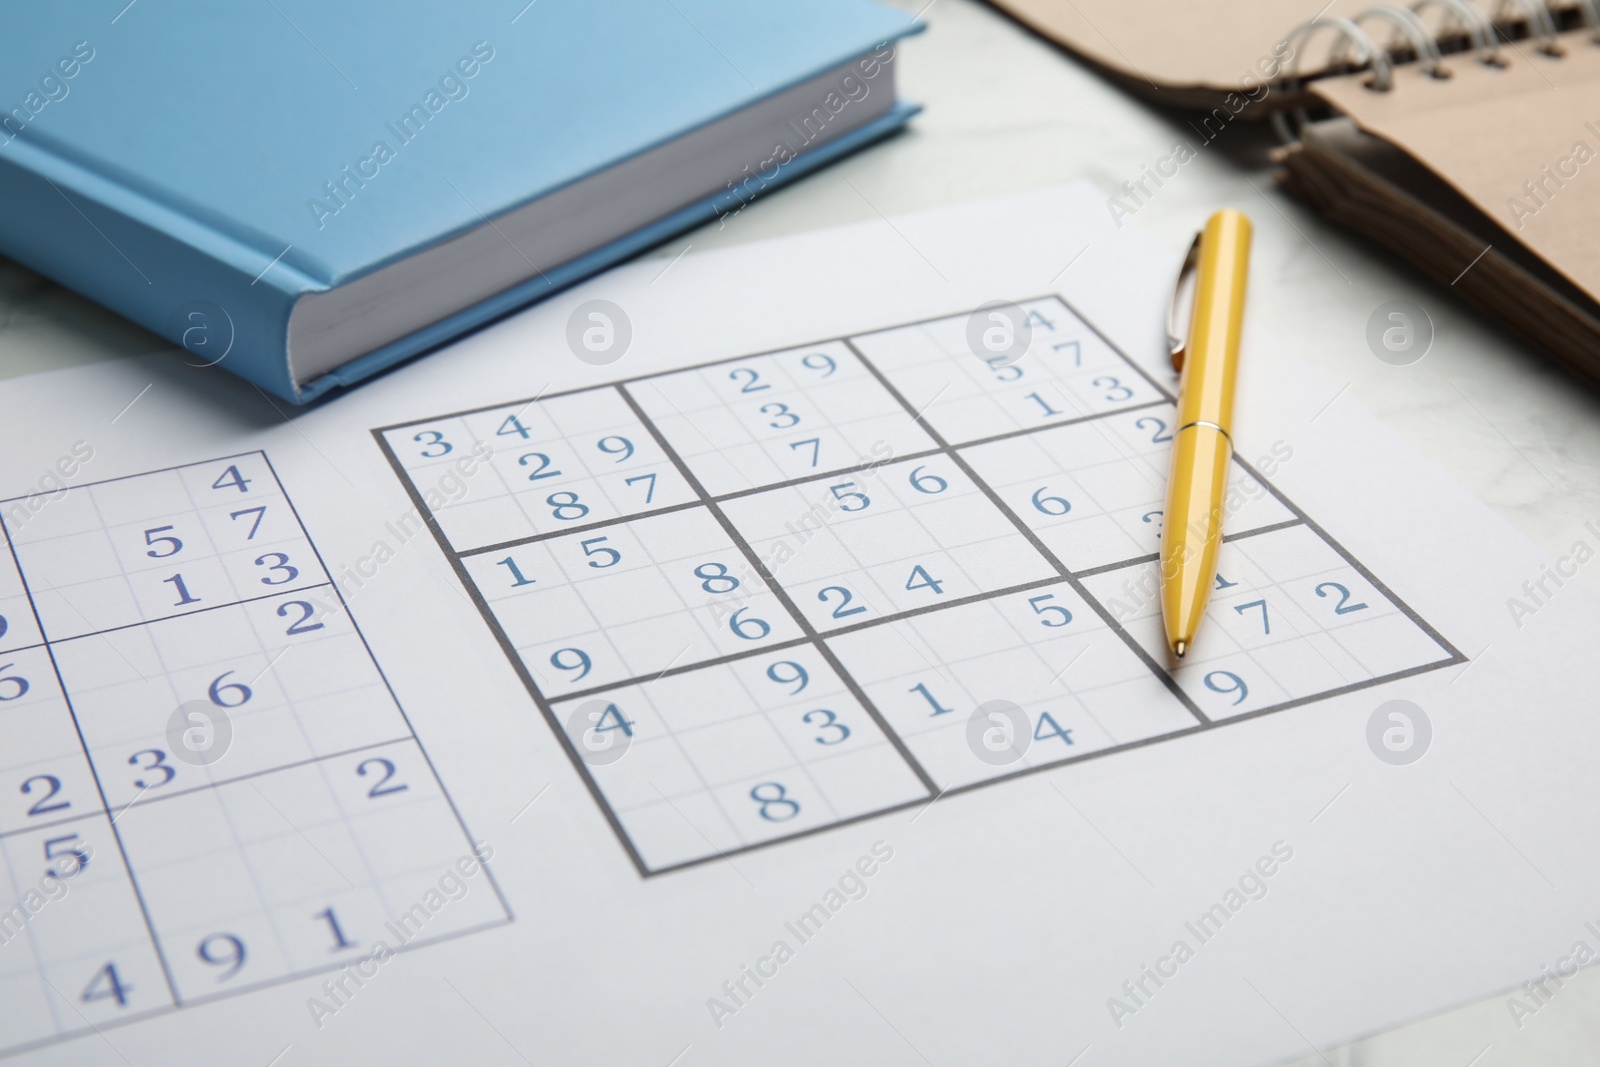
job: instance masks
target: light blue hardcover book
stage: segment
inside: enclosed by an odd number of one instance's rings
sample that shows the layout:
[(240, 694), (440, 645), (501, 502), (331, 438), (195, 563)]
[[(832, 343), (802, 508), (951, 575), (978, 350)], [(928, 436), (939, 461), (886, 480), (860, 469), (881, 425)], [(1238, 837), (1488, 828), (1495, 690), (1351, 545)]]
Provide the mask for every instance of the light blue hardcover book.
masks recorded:
[(213, 363), (297, 404), (350, 384), (563, 287), (901, 127), (916, 109), (896, 100), (893, 41), (920, 28), (908, 15), (867, 0), (466, 0), (356, 4), (298, 0), (223, 5), (210, 0), (100, 0), (25, 5), (9, 12), (0, 44), (0, 251), (188, 348), (190, 362)]

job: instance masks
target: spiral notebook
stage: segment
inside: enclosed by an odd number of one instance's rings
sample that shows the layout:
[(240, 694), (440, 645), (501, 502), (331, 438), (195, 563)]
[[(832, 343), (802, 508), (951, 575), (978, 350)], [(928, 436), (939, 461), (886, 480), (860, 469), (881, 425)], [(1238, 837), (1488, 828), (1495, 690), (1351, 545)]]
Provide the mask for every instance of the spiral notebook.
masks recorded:
[(1501, 21), (1491, 21), (1489, 5), (1419, 4), (1416, 14), (1394, 6), (1343, 19), (1340, 9), (1364, 10), (1343, 0), (1327, 6), (1315, 33), (1303, 29), (1323, 5), (1275, 0), (1125, 6), (1110, 0), (996, 0), (1000, 6), (1154, 102), (1207, 111), (1190, 125), (1209, 140), (1235, 120), (1258, 120), (1307, 107), (1312, 121), (1287, 123), (1294, 137), (1277, 155), (1282, 185), (1330, 219), (1357, 230), (1445, 284), (1592, 381), (1600, 382), (1600, 179), (1600, 111), (1600, 26), (1600, 14), (1591, 5), (1500, 3)]

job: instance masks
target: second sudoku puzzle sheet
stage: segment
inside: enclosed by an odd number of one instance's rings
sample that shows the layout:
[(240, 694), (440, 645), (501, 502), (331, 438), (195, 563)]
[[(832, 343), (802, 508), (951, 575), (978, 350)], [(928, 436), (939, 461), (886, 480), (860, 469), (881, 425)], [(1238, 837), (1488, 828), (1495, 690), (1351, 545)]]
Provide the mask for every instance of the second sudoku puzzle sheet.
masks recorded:
[(18, 903), (0, 914), (0, 1055), (319, 971), (372, 968), (395, 951), (509, 921), (509, 913), (465, 828), (264, 452), (256, 452), (78, 486), (0, 505), (0, 875)]
[(659, 873), (1077, 759), (1106, 754), (1463, 661), (1451, 644), (1268, 482), (1293, 449), (1280, 443), (1260, 457), (1235, 457), (1217, 582), (1200, 641), (1176, 669), (1163, 650), (1155, 572), (1173, 411), (1173, 398), (1057, 297), (1020, 304), (1031, 339), (1022, 358), (978, 358), (968, 340), (971, 315), (959, 315), (388, 427), (375, 434), (504, 650), (643, 874)]

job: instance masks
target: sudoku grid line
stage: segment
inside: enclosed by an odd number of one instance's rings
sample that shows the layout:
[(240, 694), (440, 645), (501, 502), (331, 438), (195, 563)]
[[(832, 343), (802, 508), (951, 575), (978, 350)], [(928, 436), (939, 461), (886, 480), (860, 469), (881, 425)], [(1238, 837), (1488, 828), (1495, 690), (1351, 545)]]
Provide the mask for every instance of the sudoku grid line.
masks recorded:
[[(1466, 658), (1241, 457), (1235, 482), (1258, 487), (1227, 536), (1214, 609), (1232, 609), (1203, 653), (1168, 671), (1151, 639), (1150, 597), (1118, 598), (1143, 584), (1155, 553), (1109, 555), (1106, 536), (1148, 541), (1161, 506), (1123, 527), (1164, 492), (1149, 453), (1162, 441), (1173, 396), (1065, 301), (1054, 295), (1020, 301), (1050, 350), (1014, 367), (975, 358), (957, 339), (966, 315), (946, 316), (373, 429), (375, 440), (642, 877), (716, 860), (1044, 769), (1142, 746), (1464, 662)], [(1032, 740), (1085, 746), (994, 771), (963, 765), (951, 722), (992, 694), (971, 692), (1026, 666), (1007, 657), (1027, 653), (1046, 684)], [(778, 714), (779, 694), (746, 681), (765, 664), (771, 682), (809, 687), (804, 657), (814, 655), (820, 696), (794, 704), (843, 702), (805, 715), (817, 746), (854, 744), (859, 769), (843, 777)], [(463, 468), (453, 442), (466, 440), (495, 475), (428, 505), (426, 479)], [(598, 489), (612, 463), (649, 487), (642, 499)], [(590, 760), (603, 731), (625, 735), (641, 754)], [(941, 598), (912, 603), (873, 576), (914, 565), (905, 587)], [(1018, 465), (1059, 473), (1079, 507), (1040, 484), (1017, 474)], [(815, 791), (800, 802), (777, 779), (786, 774)], [(1073, 629), (1027, 637), (1018, 620)], [(693, 561), (706, 598), (698, 605), (684, 575)], [(787, 618), (754, 617), (765, 597)], [(1004, 450), (1034, 441), (1045, 460)], [(762, 819), (795, 824), (779, 828), (749, 821), (753, 801)], [(716, 637), (719, 623), (749, 644)], [(720, 557), (744, 564), (737, 581)], [(1258, 609), (1262, 635), (1244, 628)], [(652, 502), (662, 476), (670, 499)], [(970, 638), (990, 651), (949, 646)], [(825, 607), (803, 609), (802, 591)]]
[[(73, 729), (86, 757), (90, 747), (84, 736), (83, 727), (68, 695), (68, 689), (39, 611), (4, 515), (0, 510), (0, 532), (4, 532), (10, 556), (39, 633), (46, 639), (43, 645), (57, 685), (72, 721)], [(180, 1002), (170, 967), (155, 930), (144, 896), (139, 889), (121, 832), (112, 820), (108, 823), (121, 862), (133, 891), (146, 932), (155, 951), (171, 1002), (174, 1006)], [(110, 806), (103, 784), (91, 764), (91, 771), (102, 812), (110, 812)], [(58, 1024), (56, 1037), (64, 1037)], [(56, 1014), (53, 1001), (49, 1001), (52, 1007), (52, 1017)], [(92, 813), (79, 819), (95, 817)]]
[[(0, 702), (20, 701), (28, 710), (0, 717), (7, 758), (0, 781), (22, 801), (0, 801), (0, 853), (13, 891), (44, 878), (64, 887), (35, 913), (0, 909), (0, 950), (25, 940), (33, 965), (0, 967), (0, 1055), (8, 1055), (208, 1001), (347, 966), (383, 942), (397, 952), (510, 922), (512, 913), (481, 856), (459, 895), (424, 906), (424, 891), (476, 849), (472, 838), (265, 452), (255, 451), (73, 486), (15, 520), (0, 500), (0, 609)], [(209, 708), (205, 729), (230, 722), (232, 743), (212, 763), (173, 756), (178, 716), (194, 706)], [(60, 846), (68, 842), (79, 860), (62, 868)], [(83, 591), (81, 600), (50, 599), (69, 586)]]
[(820, 641), (818, 633), (776, 582), (764, 562), (759, 559), (716, 502), (706, 492), (702, 484), (666, 442), (623, 384), (619, 382), (617, 389), (629, 406), (672, 460), (725, 532), (743, 554), (748, 564), (760, 574), (813, 646), (826, 660), (889, 739), (923, 785), (930, 790), (936, 790), (937, 786), (900, 740), (887, 726), (882, 717), (824, 643)]
[[(1156, 562), (1159, 558), (1159, 554), (1151, 553), (1146, 555), (1078, 570), (1072, 572), (1079, 578), (1093, 577), (1103, 573), (1125, 569), (1134, 565)], [(1227, 543), (1295, 527), (1305, 525), (1305, 519), (1297, 517), (1293, 519), (1255, 529), (1224, 534), (1221, 540)]]
[[(1008, 518), (1041, 556), (1050, 562), (1059, 576), (1071, 583), (1074, 590), (1094, 609), (1101, 619), (1162, 681), (1202, 725), (1209, 725), (1210, 721), (1193, 702), (1155, 662), (1154, 658), (1129, 637), (1107, 608), (1089, 595), (1081, 582), (1045, 544), (977, 474), (926, 420), (924, 413), (913, 406), (848, 338), (846, 342), (885, 388), (940, 446), (986, 494), (994, 506)], [(1128, 366), (1145, 379), (1153, 387), (1160, 389), (1137, 365), (1123, 357)], [(1092, 421), (1090, 416), (1072, 422)]]

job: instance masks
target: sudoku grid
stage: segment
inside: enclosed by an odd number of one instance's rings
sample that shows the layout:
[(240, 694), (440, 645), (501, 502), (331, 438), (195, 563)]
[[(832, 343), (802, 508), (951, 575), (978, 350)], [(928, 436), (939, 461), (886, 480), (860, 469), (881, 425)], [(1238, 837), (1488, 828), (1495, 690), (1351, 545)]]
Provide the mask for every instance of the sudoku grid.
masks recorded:
[(0, 889), (14, 903), (0, 910), (0, 1055), (369, 958), (378, 941), (395, 951), (509, 921), (509, 912), (486, 867), (477, 865), (460, 898), (440, 896), (438, 882), (476, 850), (264, 452), (252, 453), (68, 488), (50, 496), (0, 501), (6, 548), (0, 557)]
[(375, 438), (642, 876), (659, 874), (1065, 763), (1195, 732), (1460, 662), (1461, 654), (1242, 458), (1233, 465), (1219, 568), (1205, 628), (1181, 666), (1171, 668), (1162, 637), (1155, 569), (1175, 398), (1057, 296), (1020, 302), (1031, 337), (1021, 359), (974, 354), (965, 313), (380, 428)]

